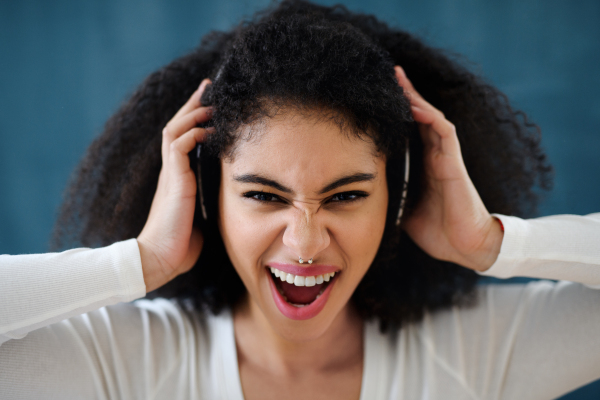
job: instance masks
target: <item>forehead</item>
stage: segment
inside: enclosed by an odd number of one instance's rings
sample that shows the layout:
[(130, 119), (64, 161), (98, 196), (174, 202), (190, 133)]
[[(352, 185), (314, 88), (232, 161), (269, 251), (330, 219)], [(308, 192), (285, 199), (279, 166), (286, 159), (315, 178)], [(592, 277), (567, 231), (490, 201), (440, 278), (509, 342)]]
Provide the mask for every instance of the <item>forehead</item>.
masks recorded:
[(315, 115), (293, 112), (287, 112), (260, 122), (251, 126), (244, 127), (233, 157), (223, 163), (223, 170), (225, 174), (235, 175), (249, 173), (258, 174), (283, 181), (295, 187), (318, 187), (334, 178), (351, 173), (368, 173), (377, 174), (385, 161), (384, 156), (378, 153), (374, 143), (366, 134), (359, 136), (330, 119)]

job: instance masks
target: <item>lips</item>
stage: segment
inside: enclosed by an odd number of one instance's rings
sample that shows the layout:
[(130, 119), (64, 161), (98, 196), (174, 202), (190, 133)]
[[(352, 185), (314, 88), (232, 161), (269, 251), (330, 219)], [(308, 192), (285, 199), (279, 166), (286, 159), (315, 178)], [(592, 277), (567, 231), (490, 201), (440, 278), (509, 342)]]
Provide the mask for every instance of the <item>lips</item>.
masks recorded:
[[(266, 271), (274, 300), (277, 307), (282, 314), (291, 319), (298, 320), (305, 320), (315, 317), (324, 307), (328, 299), (330, 293), (337, 279), (336, 275), (329, 283), (325, 282), (312, 286), (297, 286), (291, 283), (281, 282), (268, 268)], [(320, 272), (320, 270), (314, 269), (308, 273)], [(327, 270), (333, 270), (328, 265)]]

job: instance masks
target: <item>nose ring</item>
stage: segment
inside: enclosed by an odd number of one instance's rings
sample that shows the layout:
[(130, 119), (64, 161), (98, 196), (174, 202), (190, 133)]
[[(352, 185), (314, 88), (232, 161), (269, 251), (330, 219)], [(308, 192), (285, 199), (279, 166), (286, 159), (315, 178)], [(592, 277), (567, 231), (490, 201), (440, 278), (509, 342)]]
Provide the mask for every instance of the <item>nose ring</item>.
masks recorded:
[[(304, 261), (300, 256), (299, 261), (299, 263), (302, 264), (304, 263)], [(311, 258), (308, 260), (308, 264), (312, 264), (313, 260), (313, 258)]]

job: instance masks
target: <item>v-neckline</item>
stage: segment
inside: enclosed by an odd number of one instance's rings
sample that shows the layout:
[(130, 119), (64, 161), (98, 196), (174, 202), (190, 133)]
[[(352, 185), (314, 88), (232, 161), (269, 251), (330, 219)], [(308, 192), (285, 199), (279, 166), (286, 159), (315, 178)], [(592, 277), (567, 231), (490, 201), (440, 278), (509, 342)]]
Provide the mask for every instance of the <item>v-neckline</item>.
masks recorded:
[[(216, 383), (224, 383), (220, 389), (226, 395), (222, 398), (234, 400), (244, 400), (238, 362), (232, 313), (228, 311), (219, 322), (216, 331), (215, 343), (219, 343), (217, 357), (220, 361), (220, 371), (216, 371), (219, 376)], [(382, 370), (386, 356), (383, 344), (379, 337), (377, 324), (373, 322), (365, 322), (363, 326), (363, 346), (364, 350), (363, 371), (361, 383), (360, 400), (375, 400), (385, 398), (382, 391), (385, 386), (380, 380), (385, 378)]]

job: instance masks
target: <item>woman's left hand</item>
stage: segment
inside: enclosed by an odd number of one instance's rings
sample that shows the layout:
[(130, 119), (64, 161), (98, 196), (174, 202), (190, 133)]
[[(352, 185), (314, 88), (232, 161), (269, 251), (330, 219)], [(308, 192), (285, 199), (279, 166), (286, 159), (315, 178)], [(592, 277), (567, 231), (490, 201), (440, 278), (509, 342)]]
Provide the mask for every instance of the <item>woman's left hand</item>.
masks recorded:
[(495, 261), (499, 253), (503, 237), (503, 233), (499, 221), (490, 215), (469, 177), (461, 155), (460, 145), (456, 133), (455, 126), (445, 118), (444, 114), (427, 102), (414, 88), (401, 67), (395, 66), (396, 76), (410, 101), (413, 117), (418, 124), (424, 147), (424, 173), (426, 181), (426, 189), (423, 197), (412, 213), (405, 218), (402, 224), (403, 228), (417, 245), (432, 257), (451, 262), (479, 271), (486, 271)]

